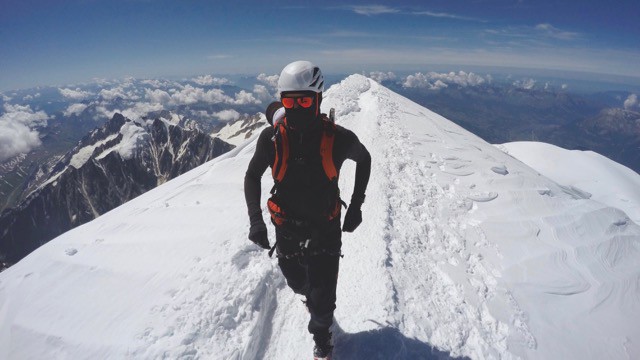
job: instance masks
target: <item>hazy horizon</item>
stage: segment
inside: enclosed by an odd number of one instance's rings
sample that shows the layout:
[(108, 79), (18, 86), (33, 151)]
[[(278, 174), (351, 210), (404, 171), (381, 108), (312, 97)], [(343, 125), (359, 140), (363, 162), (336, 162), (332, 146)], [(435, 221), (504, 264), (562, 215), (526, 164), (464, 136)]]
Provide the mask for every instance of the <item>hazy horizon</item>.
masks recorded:
[(640, 5), (633, 1), (585, 3), (576, 0), (559, 3), (554, 1), (494, 0), (462, 4), (439, 1), (425, 2), (408, 0), (397, 2), (385, 1), (373, 3), (356, 1), (346, 5), (338, 1), (318, 3), (274, 1), (268, 4), (254, 0), (237, 3), (209, 2), (198, 0), (187, 3), (168, 0), (67, 0), (56, 2), (7, 0), (0, 15), (0, 91), (86, 82), (94, 78), (171, 78), (210, 74), (277, 74), (290, 60), (307, 59), (319, 64), (327, 75), (379, 71), (430, 71), (429, 67), (447, 66), (453, 71), (474, 67), (506, 67), (550, 71), (575, 71), (590, 74), (629, 78), (631, 82), (640, 83), (640, 28), (637, 24)]

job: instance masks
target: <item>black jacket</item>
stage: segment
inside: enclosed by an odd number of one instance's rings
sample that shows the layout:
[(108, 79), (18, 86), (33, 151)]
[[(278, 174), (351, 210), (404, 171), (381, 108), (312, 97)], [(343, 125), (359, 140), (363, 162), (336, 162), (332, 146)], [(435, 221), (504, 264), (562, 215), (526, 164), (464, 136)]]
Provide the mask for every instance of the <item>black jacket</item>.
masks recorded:
[[(278, 186), (276, 195), (282, 208), (291, 216), (299, 220), (308, 220), (314, 222), (329, 205), (328, 201), (335, 201), (335, 192), (338, 186), (329, 182), (322, 167), (319, 148), (323, 128), (319, 126), (303, 135), (289, 130), (289, 162), (285, 178)], [(273, 166), (275, 158), (275, 149), (273, 141), (274, 129), (271, 125), (262, 131), (259, 137), (254, 155), (246, 172), (244, 183), (244, 188), (249, 217), (252, 225), (263, 223), (260, 200), (261, 194), (261, 178), (266, 169)], [(347, 158), (357, 162), (353, 198), (363, 199), (370, 175), (371, 159), (369, 152), (360, 142), (354, 132), (337, 125), (333, 149), (333, 159), (338, 175), (342, 165)]]

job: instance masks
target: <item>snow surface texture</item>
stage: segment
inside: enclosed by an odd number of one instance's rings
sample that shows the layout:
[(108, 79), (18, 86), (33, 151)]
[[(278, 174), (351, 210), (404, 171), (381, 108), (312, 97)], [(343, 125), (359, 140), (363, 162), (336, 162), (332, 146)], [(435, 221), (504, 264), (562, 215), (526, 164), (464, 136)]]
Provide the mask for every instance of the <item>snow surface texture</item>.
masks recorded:
[(589, 195), (592, 199), (623, 210), (635, 224), (640, 224), (640, 175), (632, 170), (601, 155), (592, 151), (567, 150), (550, 144), (535, 142), (513, 142), (496, 146), (544, 175), (570, 190), (577, 189)]
[[(338, 123), (356, 132), (373, 156), (372, 175), (363, 210), (364, 221), (354, 234), (344, 233), (335, 327), (335, 359), (438, 359), (446, 357), (572, 359), (640, 358), (639, 228), (622, 211), (567, 192), (557, 184), (455, 124), (358, 74), (327, 90), (323, 106), (337, 108)], [(255, 137), (233, 151), (197, 168), (46, 244), (0, 275), (0, 358), (122, 359), (303, 359), (311, 356), (312, 340), (305, 328), (309, 317), (299, 297), (288, 289), (274, 259), (247, 240), (248, 222), (243, 193), (243, 176), (255, 148)], [(341, 186), (347, 199), (352, 190), (355, 166), (349, 161), (342, 167)], [(272, 185), (268, 171), (263, 178), (263, 199)]]

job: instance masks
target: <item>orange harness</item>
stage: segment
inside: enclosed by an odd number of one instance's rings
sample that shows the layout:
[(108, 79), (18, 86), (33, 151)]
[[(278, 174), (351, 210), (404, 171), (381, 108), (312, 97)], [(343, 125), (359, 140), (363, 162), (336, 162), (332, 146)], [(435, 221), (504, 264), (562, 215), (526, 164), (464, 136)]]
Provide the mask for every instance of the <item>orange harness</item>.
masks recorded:
[[(280, 182), (284, 179), (287, 169), (289, 157), (289, 142), (286, 124), (286, 119), (285, 119), (274, 124), (275, 132), (274, 138), (275, 156), (272, 172), (275, 185), (271, 193), (274, 194), (275, 190)], [(333, 159), (333, 148), (336, 129), (336, 125), (327, 118), (323, 116), (321, 122), (323, 128), (319, 151), (321, 156), (323, 169), (325, 174), (330, 181), (337, 183), (338, 175)], [(297, 222), (286, 217), (285, 213), (275, 201), (272, 196), (268, 201), (268, 206), (272, 220), (277, 225), (283, 225), (286, 221)], [(329, 221), (340, 215), (340, 207), (342, 202), (338, 197), (335, 208), (328, 216)]]

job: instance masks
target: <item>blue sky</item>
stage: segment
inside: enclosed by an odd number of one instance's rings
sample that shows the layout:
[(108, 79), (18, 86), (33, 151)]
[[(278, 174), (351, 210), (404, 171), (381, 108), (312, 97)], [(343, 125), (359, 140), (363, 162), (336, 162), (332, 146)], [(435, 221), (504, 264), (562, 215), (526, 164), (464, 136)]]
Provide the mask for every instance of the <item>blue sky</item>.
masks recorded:
[(0, 4), (0, 90), (89, 81), (93, 78), (153, 77), (177, 77), (203, 74), (262, 73), (277, 73), (290, 61), (301, 59), (313, 60), (327, 73), (344, 73), (366, 71), (428, 71), (433, 64), (450, 66), (452, 70), (464, 70), (466, 65), (566, 70), (640, 77), (640, 2), (628, 0), (607, 1), (491, 0), (460, 0), (351, 2), (335, 1), (271, 1), (121, 0), (3, 0)]

